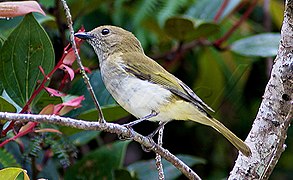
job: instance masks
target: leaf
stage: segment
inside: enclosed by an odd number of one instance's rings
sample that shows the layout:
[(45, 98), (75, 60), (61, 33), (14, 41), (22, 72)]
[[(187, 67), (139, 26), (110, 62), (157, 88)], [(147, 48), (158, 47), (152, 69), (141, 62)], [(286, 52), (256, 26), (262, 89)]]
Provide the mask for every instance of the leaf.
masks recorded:
[(207, 37), (213, 35), (217, 32), (219, 31), (219, 27), (217, 24), (200, 20), (184, 17), (171, 17), (165, 22), (164, 29), (169, 36), (178, 40), (183, 41), (188, 41), (203, 37)]
[(16, 108), (2, 97), (0, 95), (0, 112), (16, 112)]
[[(88, 76), (96, 96), (99, 102), (102, 107), (105, 106), (116, 104), (115, 101), (110, 94), (106, 89), (103, 82), (101, 78), (100, 71), (96, 70), (97, 71), (94, 71), (90, 74)], [(85, 99), (82, 103), (82, 107), (75, 110), (71, 113), (70, 112), (69, 116), (74, 117), (82, 113), (83, 112), (93, 109), (95, 109), (95, 106), (91, 96), (89, 93), (87, 88), (82, 78), (75, 82), (69, 92), (69, 94), (78, 95), (84, 95)]]
[[(53, 114), (51, 113), (49, 112), (53, 112), (52, 108), (54, 109), (54, 106), (54, 105), (62, 103), (62, 101), (60, 97), (58, 97), (52, 96), (47, 93), (42, 93), (44, 94), (40, 97), (39, 101), (35, 104), (35, 112), (39, 112), (39, 114), (43, 114), (41, 113), (48, 114)], [(53, 106), (53, 107), (47, 107), (49, 106)], [(42, 113), (40, 112), (43, 111)]]
[[(103, 114), (106, 121), (114, 121), (124, 117), (130, 114), (126, 111), (120, 106), (115, 104), (116, 105), (110, 105), (101, 107), (102, 109)], [(87, 111), (86, 111), (78, 116), (77, 119), (90, 120), (97, 120), (98, 114), (98, 113), (96, 109), (92, 109)]]
[(20, 2), (1, 2), (0, 5), (0, 17), (11, 17), (22, 16), (28, 14), (32, 12), (37, 12), (43, 14), (44, 16), (46, 15), (44, 11), (41, 8), (39, 4), (35, 1), (24, 1)]
[(132, 176), (128, 170), (124, 169), (117, 169), (119, 170), (115, 170), (114, 173), (115, 180), (127, 180), (125, 179), (130, 180), (137, 180), (137, 179), (136, 177), (132, 177)]
[[(12, 100), (16, 102), (19, 106), (23, 107), (24, 105), (31, 96), (37, 85), (38, 81), (44, 77), (38, 69), (39, 65), (43, 67), (46, 73), (53, 68), (54, 60), (54, 54), (52, 45), (45, 31), (35, 19), (33, 15), (30, 14), (25, 17), (21, 23), (10, 35), (0, 50), (0, 81), (2, 81), (4, 89), (5, 89)], [(37, 98), (33, 101), (36, 102)]]
[[(214, 60), (220, 56), (218, 52), (212, 48), (206, 48), (198, 54), (201, 54), (198, 58), (198, 74), (195, 85), (194, 89), (196, 94), (205, 102), (209, 105), (215, 110), (217, 110), (217, 108), (221, 102), (223, 97), (219, 97), (219, 94), (225, 86), (225, 78), (223, 73), (225, 69), (221, 67), (224, 62), (220, 62)], [(219, 100), (215, 103), (214, 100)]]
[[(186, 15), (191, 17), (209, 21), (213, 20), (216, 14), (221, 6), (223, 2), (223, 0), (213, 0), (211, 4), (211, 0), (199, 0), (201, 1), (196, 1), (187, 11)], [(225, 9), (220, 18), (221, 20), (223, 19), (234, 10), (234, 8), (242, 1), (240, 0), (232, 0), (234, 1), (229, 1)]]
[[(146, 161), (142, 161), (134, 163), (128, 166), (127, 168), (130, 172), (134, 172), (140, 180), (158, 179), (158, 173), (156, 167), (155, 160), (150, 160)], [(169, 162), (162, 158), (162, 162), (164, 170), (165, 175), (165, 179), (175, 179), (179, 177), (182, 173), (177, 169)], [(184, 163), (190, 167), (197, 164), (204, 164), (205, 160), (204, 159), (188, 155), (177, 155), (178, 158), (181, 159)]]
[(273, 23), (275, 24), (277, 28), (281, 28), (284, 17), (283, 14), (285, 6), (284, 5), (284, 1), (273, 0), (269, 3), (270, 7), (270, 13), (269, 13), (272, 18)]
[(0, 150), (0, 164), (4, 167), (14, 166), (15, 167), (20, 167), (20, 166), (16, 161), (16, 160), (11, 153), (6, 151), (6, 149), (2, 148)]
[(48, 87), (43, 88), (51, 95), (49, 96), (53, 96), (60, 97), (65, 96), (67, 95), (62, 92)]
[(21, 174), (19, 173), (22, 173), (24, 174), (24, 180), (29, 180), (29, 178), (27, 174), (26, 170), (19, 168), (7, 168), (0, 170), (0, 177), (3, 179), (8, 179), (6, 180), (15, 179)]
[(3, 86), (2, 82), (0, 80), (0, 94), (3, 94), (4, 89)]
[(83, 94), (82, 96), (77, 96), (79, 97), (73, 96), (68, 95), (64, 97), (62, 97), (62, 98), (64, 102), (61, 104), (59, 104), (55, 105), (54, 110), (54, 114), (62, 115), (66, 114), (74, 109), (81, 107), (81, 103), (84, 99), (84, 98)]
[(100, 133), (100, 131), (80, 131), (82, 132), (78, 132), (70, 136), (69, 138), (75, 146), (81, 146), (86, 144), (90, 141), (96, 138)]
[(80, 179), (113, 179), (113, 171), (122, 167), (122, 164), (124, 159), (126, 148), (130, 141), (118, 141), (112, 144), (103, 146), (100, 148), (96, 150), (89, 153), (85, 156), (82, 159), (72, 166), (68, 168), (65, 174), (64, 179), (76, 179), (77, 176)]
[[(180, 9), (185, 6), (188, 1), (186, 0), (175, 0), (177, 1), (172, 0), (170, 1), (163, 1), (162, 9), (161, 7), (159, 12), (157, 16), (158, 22), (161, 25), (163, 25), (165, 21), (168, 17), (174, 16)], [(155, 9), (156, 11), (156, 8)]]
[(92, 12), (97, 9), (97, 4), (102, 4), (100, 3), (104, 1), (98, 0), (89, 0), (85, 1), (75, 0), (71, 0), (67, 2), (69, 7), (70, 7), (72, 14), (72, 18), (74, 19), (78, 16), (83, 16)]
[(64, 72), (68, 73), (71, 81), (73, 80), (75, 75), (74, 70), (70, 67), (64, 64), (62, 64), (59, 68), (64, 70)]
[(255, 57), (271, 57), (276, 55), (277, 53), (278, 48), (280, 40), (280, 34), (276, 33), (262, 33), (264, 34), (260, 34), (241, 39), (235, 42), (231, 45), (231, 51), (244, 56)]

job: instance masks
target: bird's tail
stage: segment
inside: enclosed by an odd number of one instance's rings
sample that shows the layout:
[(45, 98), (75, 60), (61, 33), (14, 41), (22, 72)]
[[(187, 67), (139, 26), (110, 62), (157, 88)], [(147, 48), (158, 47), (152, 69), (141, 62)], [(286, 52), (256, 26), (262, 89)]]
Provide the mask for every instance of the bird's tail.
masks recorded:
[[(236, 147), (240, 152), (246, 156), (250, 156), (251, 155), (251, 151), (249, 147), (239, 138), (227, 128), (220, 122), (216, 119), (211, 117), (207, 117), (206, 115), (201, 114), (201, 116), (198, 116), (198, 114), (195, 116), (192, 117), (194, 118), (189, 118), (192, 120), (198, 122), (202, 124), (207, 125), (212, 127), (220, 133)], [(194, 115), (196, 114), (192, 114)]]
[(246, 156), (250, 156), (251, 155), (251, 151), (249, 147), (239, 138), (227, 128), (220, 122), (216, 119), (214, 118), (210, 118), (211, 122), (211, 127), (212, 127), (222, 134), (225, 138), (231, 142), (240, 152)]

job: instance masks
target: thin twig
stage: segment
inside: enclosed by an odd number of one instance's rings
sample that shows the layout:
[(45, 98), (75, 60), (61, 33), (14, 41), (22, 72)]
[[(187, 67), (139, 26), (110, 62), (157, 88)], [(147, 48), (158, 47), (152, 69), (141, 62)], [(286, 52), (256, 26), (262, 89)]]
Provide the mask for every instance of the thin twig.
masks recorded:
[(241, 17), (228, 31), (228, 32), (225, 33), (223, 37), (220, 38), (214, 42), (214, 46), (219, 49), (224, 49), (222, 48), (221, 48), (221, 44), (227, 40), (233, 33), (233, 32), (237, 30), (237, 29), (249, 16), (257, 4), (258, 0), (253, 0), (250, 5), (249, 7)]
[[(163, 180), (165, 179), (164, 175), (164, 171), (163, 167), (162, 160), (161, 156), (157, 153), (156, 154), (156, 158), (155, 158), (157, 170), (158, 170), (158, 178), (159, 180)], [(162, 147), (163, 143), (163, 134), (164, 126), (162, 126), (158, 133), (158, 146)], [(160, 126), (162, 123), (163, 122), (160, 122)]]
[(98, 101), (96, 97), (92, 87), (89, 81), (89, 79), (85, 72), (84, 66), (82, 65), (80, 56), (79, 56), (78, 52), (74, 38), (74, 31), (72, 25), (72, 20), (69, 8), (65, 0), (61, 0), (62, 3), (64, 8), (68, 26), (70, 33), (70, 39), (74, 53), (76, 57), (76, 60), (81, 72), (83, 78), (89, 92), (94, 102), (99, 114), (99, 120), (97, 120), (101, 123), (105, 123), (104, 117), (100, 106)]
[(155, 143), (154, 141), (147, 137), (143, 136), (135, 131), (131, 131), (127, 128), (121, 125), (113, 123), (102, 123), (90, 121), (79, 120), (65, 117), (61, 117), (56, 115), (44, 115), (22, 114), (4, 112), (0, 112), (0, 119), (6, 120), (26, 122), (34, 122), (54, 124), (64, 126), (81, 129), (86, 130), (95, 130), (108, 132), (116, 134), (120, 136), (126, 137), (135, 141), (146, 147), (146, 149), (152, 150), (153, 152), (157, 153), (172, 164), (186, 176), (187, 178), (192, 179), (199, 180), (201, 179), (195, 172), (179, 159), (175, 155), (171, 154), (168, 150), (163, 148)]
[(216, 14), (214, 18), (214, 21), (217, 22), (218, 22), (225, 9), (229, 3), (229, 0), (224, 0)]

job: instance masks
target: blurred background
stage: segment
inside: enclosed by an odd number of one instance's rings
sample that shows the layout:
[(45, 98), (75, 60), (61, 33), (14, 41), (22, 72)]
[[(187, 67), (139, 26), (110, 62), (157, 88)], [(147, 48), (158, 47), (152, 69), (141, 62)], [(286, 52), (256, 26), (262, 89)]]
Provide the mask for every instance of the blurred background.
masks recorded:
[[(214, 116), (239, 137), (244, 140), (249, 132), (259, 108), (267, 81), (268, 81), (280, 38), (280, 31), (283, 19), (284, 1), (280, 0), (175, 0), (118, 0), (114, 1), (90, 0), (67, 0), (72, 16), (76, 32), (83, 26), (87, 32), (98, 26), (108, 24), (122, 27), (132, 32), (140, 41), (147, 55), (151, 57), (184, 82), (204, 101), (215, 110)], [(144, 152), (138, 143), (127, 141), (119, 141), (116, 135), (91, 131), (82, 131), (74, 129), (49, 125), (41, 126), (59, 129), (63, 134), (46, 133), (29, 135), (19, 139), (26, 146), (20, 151), (19, 142), (12, 142), (5, 146), (5, 150), (17, 164), (27, 169), (31, 177), (44, 177), (50, 179), (157, 179), (157, 174), (154, 163), (155, 154), (151, 152)], [(191, 122), (177, 122), (169, 122), (164, 129), (163, 147), (179, 157), (190, 166), (202, 179), (222, 179), (227, 177), (233, 166), (238, 153), (234, 147), (216, 131), (208, 127)], [(92, 48), (88, 44), (82, 43), (80, 52), (82, 61), (92, 72), (89, 76), (107, 120), (122, 124), (136, 119), (116, 104), (103, 85), (99, 73), (98, 60)], [(62, 57), (64, 47), (69, 43), (69, 34), (62, 4), (58, 1), (38, 0), (42, 8), (47, 14), (46, 18), (38, 14), (34, 14), (38, 21), (49, 35), (54, 48), (56, 62)], [(86, 95), (82, 107), (71, 112), (65, 116), (95, 121), (97, 120), (97, 113), (80, 76), (71, 81), (62, 89), (66, 93), (72, 95)], [(293, 175), (293, 158), (292, 129), (289, 129), (286, 149), (282, 155), (270, 179), (290, 179)], [(0, 36), (7, 36), (17, 25), (23, 17), (18, 17), (10, 20), (0, 19)], [(144, 135), (148, 135), (158, 126), (154, 122), (143, 122), (133, 127), (136, 131)], [(166, 179), (186, 179), (169, 164), (164, 163)], [(61, 101), (56, 98), (50, 99), (45, 93), (34, 108), (37, 113), (49, 101)], [(50, 87), (58, 89), (63, 76), (61, 71), (56, 73), (50, 83)], [(1, 160), (0, 165), (5, 166)], [(77, 65), (73, 64), (74, 69)]]

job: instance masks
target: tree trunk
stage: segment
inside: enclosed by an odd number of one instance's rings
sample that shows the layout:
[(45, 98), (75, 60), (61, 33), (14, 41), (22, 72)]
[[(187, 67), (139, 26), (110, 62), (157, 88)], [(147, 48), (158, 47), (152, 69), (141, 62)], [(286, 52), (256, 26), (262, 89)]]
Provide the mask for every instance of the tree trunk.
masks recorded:
[(246, 140), (252, 151), (252, 156), (246, 157), (241, 154), (237, 158), (236, 163), (233, 169), (230, 173), (229, 179), (268, 179), (279, 159), (286, 147), (285, 142), (287, 135), (287, 131), (293, 116), (292, 108), (293, 76), (293, 0), (286, 0), (283, 24), (281, 32), (281, 38), (277, 56), (275, 60), (270, 79), (266, 87), (262, 102), (251, 130)]

